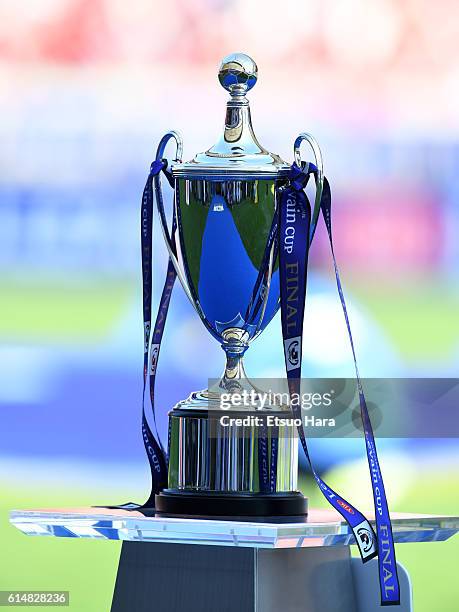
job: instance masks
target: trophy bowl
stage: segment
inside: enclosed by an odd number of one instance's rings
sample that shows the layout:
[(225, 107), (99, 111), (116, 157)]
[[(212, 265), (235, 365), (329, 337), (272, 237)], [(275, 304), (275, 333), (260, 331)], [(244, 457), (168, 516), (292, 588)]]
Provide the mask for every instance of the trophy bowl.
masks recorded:
[[(154, 183), (159, 215), (168, 251), (184, 290), (206, 328), (221, 345), (226, 355), (226, 366), (221, 379), (208, 389), (194, 393), (176, 405), (169, 414), (169, 447), (168, 488), (156, 496), (156, 511), (170, 514), (234, 516), (304, 516), (307, 512), (306, 499), (297, 490), (298, 446), (295, 425), (276, 428), (275, 435), (264, 427), (221, 425), (221, 394), (259, 393), (244, 373), (243, 356), (251, 341), (263, 331), (279, 308), (279, 291), (277, 217), (280, 190), (287, 182), (290, 166), (277, 155), (269, 152), (260, 145), (253, 132), (249, 103), (245, 95), (257, 82), (257, 66), (251, 58), (242, 54), (233, 54), (223, 59), (218, 75), (221, 85), (231, 94), (227, 104), (224, 131), (219, 141), (211, 148), (188, 162), (181, 163), (182, 139), (176, 131), (165, 134), (158, 147), (157, 159), (162, 159), (168, 141), (174, 138), (177, 148), (176, 160), (171, 165), (171, 179), (174, 189), (174, 223), (172, 231), (168, 231), (159, 176), (154, 178)], [(267, 404), (262, 410), (255, 406), (239, 408), (231, 406), (227, 413), (290, 416), (287, 404)], [(311, 136), (302, 134), (295, 143), (295, 158), (299, 160), (299, 146), (304, 139), (312, 146), (320, 176), (322, 165), (319, 148)], [(314, 210), (311, 239), (318, 214), (319, 193)], [(276, 448), (276, 461), (270, 460), (274, 444)]]

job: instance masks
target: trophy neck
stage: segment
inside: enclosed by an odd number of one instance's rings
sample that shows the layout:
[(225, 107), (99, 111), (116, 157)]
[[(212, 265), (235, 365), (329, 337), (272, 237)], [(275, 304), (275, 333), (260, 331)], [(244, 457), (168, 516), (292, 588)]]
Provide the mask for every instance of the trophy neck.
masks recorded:
[(243, 356), (249, 345), (248, 340), (249, 336), (246, 330), (234, 327), (226, 329), (223, 333), (223, 342), (221, 345), (226, 355), (226, 359), (225, 370), (219, 384), (220, 390), (225, 389), (229, 391), (233, 390), (235, 382), (238, 388), (242, 382), (247, 380), (243, 363)]
[(223, 341), (221, 345), (226, 354), (227, 360), (238, 359), (242, 358), (249, 345), (249, 335), (247, 331), (241, 328), (235, 327), (231, 327), (223, 331), (222, 334)]
[(250, 106), (248, 102), (241, 101), (233, 99), (227, 102), (223, 140), (230, 148), (233, 154), (265, 154), (267, 153), (260, 144), (255, 136), (252, 124)]
[(268, 155), (267, 151), (261, 146), (256, 137), (253, 130), (249, 103), (245, 97), (234, 97), (227, 102), (226, 110), (224, 131), (220, 139), (212, 148), (207, 151), (207, 156), (212, 157), (237, 158), (248, 155)]
[(242, 383), (247, 380), (243, 362), (243, 355), (231, 355), (226, 352), (226, 360), (225, 369), (219, 384), (220, 391), (225, 390), (232, 392), (234, 389), (234, 384), (236, 383), (238, 389)]

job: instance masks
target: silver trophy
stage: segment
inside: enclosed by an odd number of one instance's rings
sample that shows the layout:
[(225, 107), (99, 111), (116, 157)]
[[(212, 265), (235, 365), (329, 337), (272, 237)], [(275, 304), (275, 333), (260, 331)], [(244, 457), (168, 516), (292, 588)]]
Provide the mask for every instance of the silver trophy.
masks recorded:
[[(218, 75), (220, 83), (229, 93), (223, 134), (215, 145), (188, 162), (182, 163), (182, 139), (177, 132), (168, 132), (158, 146), (157, 159), (163, 158), (167, 142), (172, 138), (176, 141), (176, 157), (171, 166), (174, 188), (174, 212), (178, 224), (172, 233), (168, 230), (160, 182), (155, 184), (159, 215), (168, 251), (184, 290), (208, 331), (220, 343), (226, 355), (226, 366), (221, 380), (209, 389), (193, 393), (175, 406), (169, 414), (169, 459), (168, 488), (156, 496), (156, 509), (160, 512), (191, 515), (296, 516), (306, 514), (306, 500), (297, 490), (298, 445), (294, 426), (281, 427), (273, 443), (272, 433), (263, 427), (222, 426), (221, 393), (258, 392), (244, 373), (243, 357), (252, 340), (262, 333), (280, 306), (276, 225), (279, 191), (287, 181), (290, 165), (260, 145), (253, 130), (247, 93), (257, 82), (257, 65), (248, 55), (237, 53), (223, 58)], [(312, 232), (318, 218), (322, 176), (322, 161), (319, 146), (309, 134), (301, 134), (294, 143), (295, 162), (301, 165), (300, 144), (307, 140), (313, 151), (319, 179), (312, 219)], [(256, 407), (243, 408), (244, 413), (291, 415), (287, 405), (269, 404), (261, 411)], [(267, 490), (261, 462), (270, 460), (274, 442), (276, 447), (275, 477)], [(232, 406), (228, 412), (239, 414), (238, 409)]]

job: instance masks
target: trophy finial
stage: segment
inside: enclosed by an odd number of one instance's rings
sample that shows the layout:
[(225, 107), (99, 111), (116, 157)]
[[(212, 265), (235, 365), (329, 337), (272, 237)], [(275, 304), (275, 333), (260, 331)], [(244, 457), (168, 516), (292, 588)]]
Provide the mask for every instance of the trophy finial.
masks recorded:
[(223, 58), (219, 70), (218, 77), (221, 85), (230, 93), (232, 97), (238, 96), (243, 96), (256, 84), (258, 71), (257, 65), (252, 58), (245, 54), (241, 53), (234, 53)]

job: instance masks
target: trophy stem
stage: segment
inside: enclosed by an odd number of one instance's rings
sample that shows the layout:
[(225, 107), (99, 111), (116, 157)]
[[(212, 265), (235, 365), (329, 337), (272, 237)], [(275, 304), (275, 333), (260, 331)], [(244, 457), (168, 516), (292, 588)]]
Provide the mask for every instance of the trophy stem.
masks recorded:
[(225, 352), (226, 358), (225, 369), (218, 386), (220, 390), (224, 390), (230, 392), (239, 390), (243, 387), (250, 385), (245, 372), (243, 361), (244, 354), (248, 347), (248, 334), (245, 330), (238, 328), (229, 328), (223, 332), (223, 342), (221, 346)]

